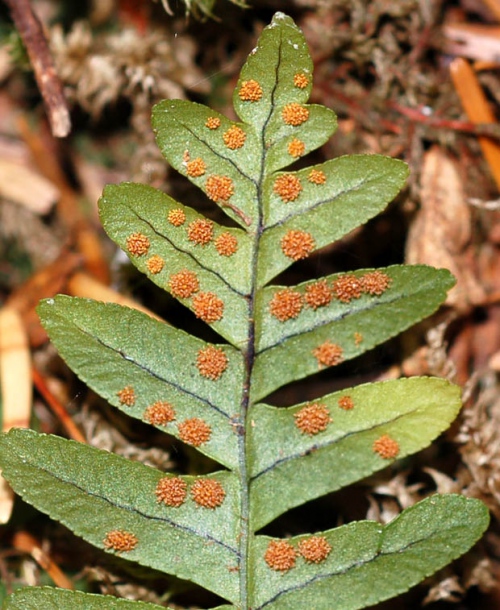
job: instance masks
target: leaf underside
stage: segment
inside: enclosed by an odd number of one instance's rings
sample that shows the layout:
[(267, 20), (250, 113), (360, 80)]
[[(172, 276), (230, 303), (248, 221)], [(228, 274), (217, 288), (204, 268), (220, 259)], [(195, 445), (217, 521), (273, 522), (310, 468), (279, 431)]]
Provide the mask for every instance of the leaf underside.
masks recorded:
[[(289, 509), (358, 481), (390, 464), (394, 459), (384, 459), (373, 451), (373, 443), (384, 434), (399, 441), (398, 459), (411, 454), (431, 443), (455, 418), (461, 406), (459, 388), (440, 378), (411, 378), (363, 385), (321, 397), (321, 404), (327, 406), (333, 421), (325, 431), (313, 436), (301, 433), (295, 424), (295, 416), (306, 404), (283, 409), (258, 404), (250, 412), (252, 423), (249, 442), (250, 480), (250, 496), (252, 508), (252, 530), (259, 529)], [(352, 401), (353, 407), (347, 411), (339, 406), (347, 397)]]
[[(322, 533), (333, 549), (329, 557), (319, 565), (299, 560), (297, 567), (284, 574), (271, 573), (262, 559), (263, 551), (268, 543), (267, 537), (256, 537), (254, 552), (257, 558), (254, 570), (255, 598), (253, 609), (267, 608), (275, 610), (287, 610), (291, 608), (314, 608), (318, 610), (331, 610), (331, 607), (352, 610), (367, 607), (404, 592), (463, 553), (463, 549), (472, 546), (485, 530), (489, 520), (488, 511), (482, 502), (452, 494), (430, 497), (409, 508), (386, 526), (370, 521), (356, 522)], [(288, 539), (292, 545), (300, 542), (303, 537)]]
[[(337, 128), (336, 114), (320, 105), (307, 104), (312, 86), (312, 63), (303, 35), (290, 18), (278, 12), (243, 68), (234, 93), (237, 123), (203, 105), (170, 99), (155, 106), (152, 120), (159, 148), (169, 163), (201, 190), (231, 219), (231, 226), (211, 220), (152, 187), (131, 183), (107, 186), (99, 203), (103, 228), (147, 277), (182, 303), (222, 338), (216, 345), (132, 309), (63, 295), (40, 303), (39, 314), (53, 343), (76, 374), (114, 407), (173, 436), (219, 463), (223, 469), (205, 476), (169, 474), (89, 446), (27, 430), (13, 430), (0, 439), (0, 466), (17, 493), (94, 545), (137, 563), (197, 583), (233, 604), (218, 608), (323, 609), (354, 610), (397, 595), (468, 550), (487, 527), (487, 511), (481, 502), (457, 496), (433, 496), (406, 510), (386, 527), (365, 520), (315, 535), (332, 551), (311, 564), (293, 553), (295, 565), (284, 571), (265, 559), (273, 539), (255, 533), (291, 508), (355, 482), (427, 446), (453, 421), (460, 407), (459, 389), (443, 379), (413, 378), (363, 385), (323, 396), (312, 402), (279, 408), (261, 402), (280, 387), (356, 357), (400, 333), (439, 308), (454, 280), (449, 272), (424, 266), (396, 266), (335, 274), (289, 287), (269, 284), (297, 260), (313, 255), (381, 212), (403, 187), (408, 173), (405, 163), (379, 155), (347, 156), (296, 170), (287, 169), (293, 162), (324, 144)], [(40, 608), (155, 608), (159, 606), (46, 588), (15, 592), (5, 603), (6, 610)], [(159, 490), (173, 482), (185, 491), (180, 503), (172, 504)], [(308, 536), (288, 539), (295, 551)], [(111, 532), (121, 541), (109, 543)]]
[[(20, 590), (9, 596), (3, 605), (1, 610), (75, 610), (75, 608), (83, 608), (87, 610), (160, 610), (170, 610), (164, 606), (132, 600), (120, 599), (107, 595), (100, 595), (60, 589), (49, 587), (31, 587)], [(235, 606), (223, 605), (212, 610), (229, 610)]]
[(45, 587), (35, 587), (20, 590), (8, 597), (3, 606), (3, 610), (73, 610), (77, 608), (85, 608), (85, 610), (158, 610), (164, 607), (154, 604), (121, 599), (113, 597)]
[[(78, 535), (98, 547), (105, 549), (104, 541), (108, 532), (118, 530), (134, 533), (140, 542), (136, 548), (120, 555), (141, 564), (197, 583), (232, 601), (237, 599), (238, 582), (237, 573), (227, 568), (238, 564), (239, 552), (237, 544), (239, 525), (234, 515), (238, 513), (239, 499), (236, 476), (226, 471), (211, 474), (210, 479), (220, 481), (226, 492), (225, 502), (216, 510), (201, 508), (189, 500), (179, 508), (169, 508), (156, 500), (155, 489), (163, 475), (161, 471), (107, 452), (54, 436), (38, 434), (30, 430), (14, 429), (4, 439), (2, 450), (2, 472), (19, 495), (71, 529)], [(182, 477), (189, 487), (195, 477)], [(35, 476), (37, 485), (31, 484)]]

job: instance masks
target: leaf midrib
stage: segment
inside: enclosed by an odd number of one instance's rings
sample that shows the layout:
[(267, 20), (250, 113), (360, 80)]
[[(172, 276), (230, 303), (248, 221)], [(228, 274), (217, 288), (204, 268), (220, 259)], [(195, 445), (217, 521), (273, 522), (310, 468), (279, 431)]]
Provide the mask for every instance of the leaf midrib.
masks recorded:
[(242, 526), (240, 541), (240, 607), (245, 610), (249, 607), (249, 577), (248, 564), (250, 549), (250, 536), (254, 535), (250, 530), (250, 477), (248, 471), (248, 461), (246, 435), (248, 423), (247, 418), (250, 402), (250, 396), (252, 372), (256, 357), (255, 348), (255, 305), (259, 288), (258, 283), (258, 263), (260, 239), (264, 233), (263, 218), (263, 188), (266, 177), (266, 160), (267, 156), (266, 137), (266, 130), (275, 109), (275, 97), (278, 81), (279, 69), (281, 62), (283, 40), (280, 32), (280, 38), (277, 43), (278, 51), (278, 58), (274, 71), (276, 75), (270, 97), (269, 113), (259, 132), (260, 138), (261, 162), (259, 176), (257, 183), (257, 227), (253, 236), (254, 240), (251, 274), (251, 289), (248, 308), (248, 337), (247, 350), (245, 354), (246, 370), (245, 388), (242, 395), (241, 408), (241, 417), (244, 433), (238, 437), (239, 470), (241, 497), (241, 508), (240, 517)]

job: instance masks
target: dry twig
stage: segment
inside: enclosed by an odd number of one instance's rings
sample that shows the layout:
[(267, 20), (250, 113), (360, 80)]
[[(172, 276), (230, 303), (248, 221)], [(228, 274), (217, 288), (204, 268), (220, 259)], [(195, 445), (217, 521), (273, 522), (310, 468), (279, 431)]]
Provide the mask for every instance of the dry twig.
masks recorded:
[(35, 77), (46, 106), (53, 136), (64, 137), (69, 134), (71, 127), (71, 121), (68, 108), (61, 84), (56, 72), (55, 68), (40, 21), (33, 11), (28, 0), (4, 0), (9, 8), (14, 22), (24, 44), (34, 70)]

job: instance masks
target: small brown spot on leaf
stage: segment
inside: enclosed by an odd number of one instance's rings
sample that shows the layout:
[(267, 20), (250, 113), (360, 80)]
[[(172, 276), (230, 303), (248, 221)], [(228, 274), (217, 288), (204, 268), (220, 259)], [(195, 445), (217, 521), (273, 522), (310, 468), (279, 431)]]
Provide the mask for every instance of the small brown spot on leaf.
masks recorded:
[(112, 550), (118, 553), (131, 551), (138, 545), (138, 539), (134, 534), (123, 530), (112, 530), (106, 534), (103, 543), (106, 549)]
[(220, 128), (221, 122), (220, 118), (216, 117), (208, 117), (205, 123), (205, 126), (210, 129), (213, 130)]
[(143, 234), (138, 232), (132, 234), (127, 238), (126, 242), (127, 246), (127, 250), (134, 256), (141, 256), (147, 253), (150, 247), (150, 242), (148, 238)]
[(261, 86), (256, 80), (250, 79), (252, 80), (242, 81), (238, 94), (241, 100), (243, 101), (258, 102), (262, 97), (263, 91)]
[(304, 142), (296, 138), (293, 138), (288, 145), (288, 153), (292, 156), (297, 158), (303, 156), (305, 152), (305, 146)]
[(325, 430), (332, 420), (328, 409), (325, 405), (317, 403), (313, 403), (303, 408), (294, 415), (296, 427), (303, 433), (310, 435), (315, 435)]
[(186, 216), (183, 210), (179, 209), (174, 209), (169, 211), (167, 218), (170, 224), (176, 227), (182, 226), (186, 220)]
[(303, 188), (299, 178), (293, 174), (284, 174), (279, 176), (278, 176), (274, 183), (273, 188), (274, 192), (286, 203), (293, 201), (298, 197)]
[(214, 509), (220, 506), (225, 499), (226, 493), (221, 484), (216, 479), (210, 479), (200, 478), (195, 481), (192, 486), (190, 492), (195, 503), (204, 508)]
[(306, 286), (304, 298), (308, 306), (315, 310), (316, 309), (328, 305), (332, 299), (332, 292), (326, 280), (321, 280)]
[(373, 296), (379, 296), (385, 292), (389, 287), (393, 279), (386, 274), (378, 270), (364, 274), (360, 279), (363, 291)]
[(220, 377), (226, 369), (228, 364), (228, 360), (226, 355), (223, 350), (210, 345), (205, 348), (199, 350), (196, 364), (199, 371), (202, 376), (212, 380), (218, 380)]
[(303, 306), (303, 303), (301, 294), (288, 288), (275, 292), (270, 302), (269, 306), (271, 315), (277, 318), (281, 322), (297, 317), (301, 311)]
[(159, 273), (163, 270), (165, 262), (163, 258), (155, 254), (149, 258), (146, 264), (147, 267), (150, 272), (155, 275)]
[(338, 399), (338, 403), (339, 407), (345, 411), (349, 411), (354, 408), (354, 403), (353, 399), (349, 396), (345, 395), (347, 396), (342, 396)]
[(183, 270), (171, 275), (168, 283), (169, 289), (172, 295), (177, 298), (188, 298), (190, 297), (199, 290), (199, 282), (197, 276), (194, 272), (187, 270)]
[(215, 247), (218, 253), (222, 256), (231, 256), (237, 251), (238, 247), (238, 242), (236, 237), (230, 233), (226, 232), (220, 234), (215, 241)]
[(294, 126), (298, 126), (305, 122), (309, 117), (309, 110), (305, 107), (298, 103), (292, 102), (284, 107), (282, 111), (282, 116), (283, 120), (286, 124)]
[(343, 352), (342, 348), (338, 345), (329, 341), (325, 341), (325, 342), (314, 349), (312, 353), (317, 360), (319, 365), (332, 366), (337, 365), (342, 362), (343, 358)]
[(356, 346), (359, 346), (363, 341), (363, 336), (361, 333), (357, 332), (355, 332), (354, 335), (354, 341)]
[(155, 403), (147, 407), (142, 417), (149, 423), (153, 425), (165, 425), (175, 419), (175, 411), (173, 407), (170, 403), (163, 401), (156, 401)]
[(299, 552), (306, 561), (310, 563), (319, 563), (325, 560), (333, 549), (324, 536), (312, 536), (299, 542), (298, 547)]
[(134, 405), (136, 400), (135, 392), (132, 386), (125, 386), (124, 388), (117, 392), (117, 395), (121, 404), (129, 407)]
[(333, 283), (333, 293), (337, 299), (344, 303), (348, 303), (353, 299), (359, 298), (363, 292), (363, 286), (360, 280), (355, 276), (351, 274), (346, 274), (337, 278)]
[(193, 242), (197, 245), (206, 245), (212, 240), (213, 236), (213, 224), (210, 220), (204, 219), (196, 219), (189, 224), (187, 229), (188, 239)]
[(294, 75), (294, 79), (293, 79), (295, 87), (299, 88), (300, 89), (304, 89), (308, 86), (309, 82), (309, 78), (303, 73), (298, 73)]
[(216, 202), (222, 201), (223, 202), (228, 201), (234, 193), (234, 185), (231, 178), (227, 176), (213, 174), (207, 178), (205, 185), (207, 196), (212, 200)]
[(285, 540), (274, 540), (270, 542), (264, 555), (264, 559), (270, 568), (276, 571), (285, 572), (293, 568), (295, 565), (297, 553), (293, 546)]
[(237, 126), (233, 125), (223, 134), (223, 140), (225, 144), (229, 149), (233, 150), (241, 148), (244, 144), (246, 139), (246, 134), (244, 130)]
[(400, 447), (398, 442), (387, 435), (384, 435), (374, 441), (373, 446), (373, 451), (379, 455), (384, 459), (393, 459), (397, 457), (400, 451)]
[(163, 502), (166, 506), (178, 508), (185, 502), (187, 492), (187, 483), (180, 477), (164, 477), (158, 483), (155, 492), (158, 502)]
[(211, 292), (200, 292), (194, 297), (192, 302), (195, 315), (207, 323), (212, 323), (218, 321), (223, 317), (224, 309), (224, 303), (218, 296)]
[(315, 242), (310, 233), (299, 230), (289, 230), (282, 238), (280, 242), (281, 248), (284, 254), (295, 261), (303, 259), (308, 257), (315, 247)]
[(209, 441), (211, 436), (211, 428), (204, 420), (197, 418), (193, 418), (182, 421), (178, 426), (179, 438), (187, 444), (197, 447)]
[(186, 172), (188, 176), (193, 177), (199, 177), (205, 174), (206, 170), (206, 164), (202, 159), (198, 157), (186, 163)]
[(326, 176), (324, 172), (320, 170), (314, 169), (312, 169), (309, 174), (308, 177), (308, 181), (314, 184), (320, 185), (325, 183), (326, 181)]
[(347, 395), (343, 395), (345, 396), (341, 396), (338, 400), (338, 405), (341, 409), (346, 410), (350, 410), (354, 408), (354, 403), (352, 397)]

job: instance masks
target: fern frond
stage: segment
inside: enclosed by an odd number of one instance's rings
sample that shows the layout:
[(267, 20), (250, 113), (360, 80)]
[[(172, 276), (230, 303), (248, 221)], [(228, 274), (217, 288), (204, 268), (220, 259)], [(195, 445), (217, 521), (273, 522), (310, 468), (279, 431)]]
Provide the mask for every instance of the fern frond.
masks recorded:
[[(325, 143), (337, 127), (335, 113), (321, 106), (307, 104), (312, 84), (312, 62), (303, 36), (290, 18), (278, 12), (243, 68), (233, 96), (238, 123), (199, 104), (177, 100), (160, 102), (152, 114), (158, 144), (168, 162), (218, 205), (237, 227), (219, 224), (152, 187), (129, 183), (107, 186), (99, 203), (104, 229), (148, 278), (181, 302), (220, 336), (216, 345), (141, 313), (120, 306), (61, 296), (42, 302), (38, 311), (53, 342), (75, 373), (116, 408), (173, 436), (219, 463), (222, 469), (207, 476), (166, 473), (78, 443), (25, 430), (14, 430), (0, 439), (0, 466), (17, 493), (98, 547), (132, 561), (199, 584), (233, 604), (218, 608), (356, 610), (400, 593), (468, 550), (487, 527), (488, 513), (482, 502), (454, 495), (432, 496), (406, 510), (387, 526), (365, 520), (311, 535), (279, 540), (258, 533), (260, 529), (290, 509), (351, 484), (429, 445), (455, 418), (461, 406), (459, 389), (445, 380), (422, 377), (362, 385), (283, 409), (261, 402), (280, 387), (357, 357), (436, 311), (454, 281), (449, 271), (422, 266), (392, 266), (314, 278), (293, 287), (270, 283), (289, 266), (337, 240), (382, 211), (404, 185), (409, 170), (403, 162), (378, 155), (348, 156), (294, 171), (285, 168)], [(5, 604), (6, 610), (37, 608), (152, 608), (156, 606), (36, 587), (13, 595)]]

